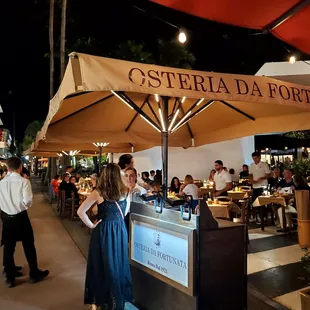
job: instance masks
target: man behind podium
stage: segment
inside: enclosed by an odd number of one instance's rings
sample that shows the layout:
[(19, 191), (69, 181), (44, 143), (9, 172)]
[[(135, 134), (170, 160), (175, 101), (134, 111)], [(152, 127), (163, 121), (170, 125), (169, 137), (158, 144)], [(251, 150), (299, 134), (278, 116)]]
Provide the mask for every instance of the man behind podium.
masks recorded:
[(9, 174), (0, 183), (0, 206), (3, 223), (1, 246), (3, 245), (3, 260), (5, 279), (5, 284), (9, 287), (15, 287), (15, 278), (21, 274), (17, 272), (14, 260), (14, 255), (16, 244), (16, 242), (21, 241), (23, 246), (25, 255), (29, 265), (30, 273), (30, 282), (34, 283), (42, 280), (49, 275), (49, 270), (42, 271), (38, 269), (36, 251), (34, 243), (34, 237), (32, 227), (28, 215), (27, 210), (32, 204), (32, 200), (33, 196), (30, 182), (28, 179), (21, 177), (22, 168), (22, 164), (20, 159), (16, 157), (12, 157), (7, 160), (7, 163)]

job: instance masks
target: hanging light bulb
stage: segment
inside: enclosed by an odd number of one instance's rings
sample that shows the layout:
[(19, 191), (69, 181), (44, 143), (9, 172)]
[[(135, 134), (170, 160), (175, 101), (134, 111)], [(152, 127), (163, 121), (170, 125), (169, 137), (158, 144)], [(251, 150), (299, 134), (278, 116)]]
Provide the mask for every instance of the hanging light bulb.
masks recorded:
[(186, 42), (187, 38), (187, 37), (184, 31), (182, 30), (180, 30), (178, 37), (179, 42), (183, 44), (184, 43)]
[(289, 59), (289, 61), (292, 65), (293, 64), (296, 62), (296, 57), (295, 56), (291, 56)]

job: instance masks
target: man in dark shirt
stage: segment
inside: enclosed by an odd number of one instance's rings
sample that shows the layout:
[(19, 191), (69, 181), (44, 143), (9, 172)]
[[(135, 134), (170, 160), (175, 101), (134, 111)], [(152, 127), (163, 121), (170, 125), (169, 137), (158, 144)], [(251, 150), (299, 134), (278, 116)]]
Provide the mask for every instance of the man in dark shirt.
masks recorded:
[(290, 169), (285, 169), (283, 173), (284, 178), (278, 183), (278, 190), (285, 189), (289, 189), (290, 193), (292, 193), (292, 187), (294, 186), (293, 177), (293, 171)]
[(248, 179), (249, 177), (249, 170), (248, 165), (244, 164), (242, 168), (242, 170), (239, 175), (239, 178), (242, 179)]
[(69, 182), (70, 178), (69, 174), (65, 173), (63, 176), (63, 179), (61, 183), (60, 184), (59, 189), (65, 191), (65, 193), (66, 199), (71, 198), (71, 186)]

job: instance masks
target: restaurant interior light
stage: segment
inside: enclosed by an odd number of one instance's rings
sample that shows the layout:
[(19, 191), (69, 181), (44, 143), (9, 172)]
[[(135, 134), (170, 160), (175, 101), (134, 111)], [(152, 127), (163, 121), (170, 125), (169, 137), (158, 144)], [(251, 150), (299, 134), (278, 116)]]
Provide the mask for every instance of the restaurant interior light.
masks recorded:
[(67, 153), (64, 151), (61, 152), (63, 153), (67, 156), (69, 156), (68, 153)]
[(73, 150), (69, 151), (69, 153), (70, 156), (76, 156), (79, 152), (80, 154), (80, 150)]
[(155, 129), (159, 132), (161, 132), (161, 130), (153, 124), (146, 118), (142, 115), (140, 113), (141, 118), (143, 119), (148, 123)]
[(105, 147), (109, 145), (109, 142), (95, 142), (97, 143), (93, 142), (93, 145), (96, 147)]
[(182, 30), (180, 30), (178, 37), (179, 42), (183, 44), (184, 43), (186, 42), (187, 38), (187, 37), (184, 31)]
[(285, 150), (289, 149), (287, 148), (289, 147), (285, 146)]
[(61, 157), (64, 155), (61, 153), (57, 153), (58, 156)]
[(159, 110), (159, 114), (162, 127), (162, 130), (165, 132), (166, 131), (165, 124), (162, 113), (161, 108), (159, 108), (158, 112)]
[[(172, 128), (179, 113), (179, 108), (175, 113), (170, 124), (168, 128), (168, 131), (171, 131), (171, 127)], [(185, 98), (184, 96), (183, 98)]]
[(269, 151), (269, 148), (264, 149), (267, 151)]
[(174, 132), (179, 126), (192, 112), (193, 111), (189, 111), (177, 124), (172, 130), (171, 132)]
[(294, 56), (290, 56), (289, 61), (292, 65), (293, 64), (296, 62), (296, 57)]
[(159, 98), (158, 94), (155, 94), (155, 98), (156, 102), (159, 102)]
[(181, 103), (184, 103), (186, 99), (186, 97), (184, 96), (181, 101)]
[(124, 103), (131, 109), (133, 109), (133, 107), (124, 99), (120, 96), (115, 91), (111, 90), (112, 91), (110, 92), (118, 98)]

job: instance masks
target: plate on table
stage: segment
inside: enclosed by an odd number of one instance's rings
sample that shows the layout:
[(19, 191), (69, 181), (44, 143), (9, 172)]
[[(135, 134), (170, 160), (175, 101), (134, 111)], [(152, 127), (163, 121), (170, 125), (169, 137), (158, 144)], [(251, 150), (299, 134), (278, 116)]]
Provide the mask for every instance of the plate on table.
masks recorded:
[(219, 204), (222, 205), (228, 205), (231, 203), (228, 201), (220, 201)]

